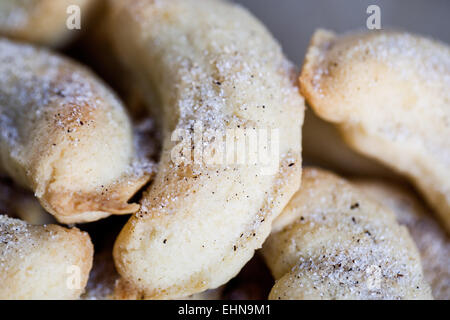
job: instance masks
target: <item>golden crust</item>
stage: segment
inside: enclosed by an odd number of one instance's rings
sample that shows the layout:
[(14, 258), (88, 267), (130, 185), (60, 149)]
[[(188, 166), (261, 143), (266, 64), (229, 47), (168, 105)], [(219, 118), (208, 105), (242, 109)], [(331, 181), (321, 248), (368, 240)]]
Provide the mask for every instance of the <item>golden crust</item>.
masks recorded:
[(301, 91), (316, 113), (320, 117), (337, 125), (347, 143), (356, 150), (380, 161), (410, 178), (441, 217), (448, 230), (450, 227), (450, 143), (450, 121), (450, 48), (444, 44), (421, 37), (405, 33), (384, 31), (340, 36), (319, 29), (314, 35), (307, 53), (300, 78)]
[(431, 299), (431, 294), (428, 284), (424, 281), (419, 254), (406, 228), (398, 225), (392, 212), (387, 208), (382, 206), (348, 182), (328, 172), (317, 169), (308, 168), (303, 171), (302, 186), (280, 215), (276, 227), (264, 245), (262, 252), (268, 265), (277, 281), (270, 294), (268, 299)]
[(2, 0), (0, 3), (0, 35), (28, 42), (55, 47), (59, 47), (65, 44), (79, 33), (79, 30), (69, 30), (65, 23), (70, 15), (66, 12), (68, 7), (75, 4), (80, 7), (82, 28), (86, 25), (87, 20), (93, 9), (94, 4), (99, 1), (91, 0), (78, 0), (75, 2), (71, 0)]
[(136, 178), (135, 180), (131, 177), (125, 175), (119, 179), (121, 183), (114, 183), (95, 192), (75, 193), (72, 191), (51, 191), (44, 194), (40, 199), (44, 205), (49, 204), (52, 206), (47, 208), (51, 212), (56, 212), (55, 216), (60, 222), (68, 224), (72, 223), (89, 222), (105, 218), (112, 214), (127, 214), (137, 212), (140, 207), (138, 203), (128, 203), (128, 200), (132, 198), (136, 192), (144, 186), (148, 182), (150, 175), (146, 174)]
[(149, 179), (151, 172), (150, 163), (135, 151), (135, 144), (130, 121), (120, 101), (92, 73), (81, 66), (45, 50), (0, 39), (0, 91), (2, 98), (0, 106), (0, 149), (2, 153), (0, 157), (0, 170), (6, 173), (19, 184), (32, 190), (40, 201), (43, 207), (61, 222), (66, 223), (86, 222), (96, 220), (112, 214), (132, 213), (138, 209), (138, 205), (126, 203)]
[[(147, 296), (145, 292), (135, 288), (133, 285), (121, 278), (116, 283), (114, 287), (114, 292), (112, 298), (116, 300), (144, 300), (153, 299), (153, 296)], [(224, 285), (215, 289), (212, 289), (193, 294), (188, 296), (174, 297), (171, 299), (176, 300), (221, 300), (224, 287)]]
[(432, 288), (432, 294), (435, 299), (446, 300), (450, 300), (450, 241), (444, 229), (434, 220), (430, 210), (423, 205), (412, 192), (399, 185), (386, 183), (378, 180), (364, 180), (358, 179), (353, 182), (370, 196), (384, 205), (390, 208), (395, 214), (399, 223), (407, 227), (420, 252), (425, 278)]
[(55, 225), (33, 226), (22, 221), (1, 215), (0, 220), (0, 283), (0, 299), (75, 299), (79, 297), (87, 283), (90, 270), (92, 266), (93, 252), (93, 246), (87, 233), (80, 231), (76, 228), (68, 229)]
[[(133, 73), (146, 96), (146, 103), (159, 118), (163, 131), (164, 143), (157, 176), (141, 202), (141, 210), (130, 219), (116, 240), (114, 254), (116, 266), (124, 281), (130, 283), (147, 298), (177, 298), (220, 286), (238, 273), (269, 234), (272, 222), (299, 186), (301, 173), (301, 129), (304, 105), (294, 79), (292, 67), (283, 55), (278, 45), (264, 27), (241, 7), (222, 1), (126, 1), (112, 1), (114, 7), (109, 26), (113, 44), (124, 65)], [(204, 128), (219, 131), (218, 142), (226, 129), (247, 128), (280, 129), (279, 161), (274, 174), (263, 175), (261, 166), (192, 164), (183, 163), (175, 165), (170, 153), (175, 144), (171, 139), (172, 132), (177, 129), (190, 131), (194, 122), (201, 122)], [(203, 140), (204, 145), (216, 147), (212, 140)]]

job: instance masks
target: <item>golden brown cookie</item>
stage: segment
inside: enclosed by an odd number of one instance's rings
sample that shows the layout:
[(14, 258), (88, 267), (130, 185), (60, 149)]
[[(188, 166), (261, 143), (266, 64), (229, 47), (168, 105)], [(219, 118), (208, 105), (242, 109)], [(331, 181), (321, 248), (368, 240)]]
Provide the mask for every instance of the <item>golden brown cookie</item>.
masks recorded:
[[(92, 12), (94, 5), (101, 1), (95, 0), (34, 0), (2, 0), (0, 3), (0, 35), (14, 39), (33, 43), (55, 47), (60, 47), (68, 42), (79, 33), (87, 24), (87, 20)], [(72, 22), (74, 13), (78, 14), (78, 8), (80, 15), (80, 29), (69, 29), (67, 26), (67, 21)], [(73, 8), (74, 4), (78, 7), (74, 12)]]
[(381, 31), (336, 36), (333, 32), (318, 30), (314, 35), (307, 53), (300, 78), (301, 91), (318, 116), (337, 125), (347, 143), (354, 149), (387, 165), (410, 178), (440, 216), (450, 231), (450, 138), (450, 57), (450, 48), (445, 44), (419, 36), (401, 32)]
[(54, 225), (34, 226), (18, 220), (0, 214), (0, 299), (77, 299), (83, 291), (88, 280), (89, 272), (92, 266), (93, 247), (88, 234), (75, 228), (69, 229)]
[[(125, 281), (130, 283), (147, 298), (177, 298), (220, 286), (236, 275), (268, 236), (272, 222), (299, 186), (301, 173), (301, 127), (303, 120), (304, 103), (296, 85), (294, 70), (269, 32), (242, 7), (224, 1), (184, 0), (169, 1), (127, 0), (112, 2), (114, 6), (110, 26), (112, 42), (122, 62), (132, 73), (146, 98), (146, 103), (158, 118), (163, 131), (163, 148), (157, 175), (141, 202), (142, 209), (132, 217), (120, 234), (115, 244), (114, 255), (117, 269)], [(227, 133), (239, 130), (264, 130), (278, 146), (270, 149), (278, 152), (261, 161), (252, 162), (220, 157), (195, 158), (198, 152), (222, 155), (220, 149)], [(180, 152), (176, 134), (197, 132), (198, 125), (204, 128), (201, 145), (187, 147), (188, 153)], [(230, 141), (246, 141), (244, 135)], [(227, 156), (239, 156), (235, 151), (228, 151)]]
[(406, 228), (398, 224), (392, 211), (373, 200), (362, 191), (345, 180), (323, 170), (308, 168), (303, 171), (302, 186), (283, 211), (276, 223), (274, 230), (264, 245), (262, 253), (276, 280), (268, 299), (432, 299), (430, 287), (424, 279), (419, 254)]
[(149, 179), (151, 168), (150, 163), (137, 151), (130, 121), (121, 103), (113, 93), (87, 69), (67, 59), (43, 49), (39, 49), (29, 45), (19, 44), (3, 39), (0, 44), (0, 171), (6, 173), (17, 183), (33, 191), (45, 209), (63, 223), (87, 222), (103, 218), (111, 214), (122, 214), (136, 212), (140, 205), (126, 203)]
[(450, 300), (450, 241), (443, 228), (435, 221), (427, 208), (416, 198), (414, 194), (403, 187), (399, 185), (391, 184), (375, 180), (355, 180), (354, 183), (368, 194), (384, 205), (390, 208), (395, 214), (399, 223), (407, 227), (420, 252), (425, 278), (432, 288), (432, 294), (435, 299)]

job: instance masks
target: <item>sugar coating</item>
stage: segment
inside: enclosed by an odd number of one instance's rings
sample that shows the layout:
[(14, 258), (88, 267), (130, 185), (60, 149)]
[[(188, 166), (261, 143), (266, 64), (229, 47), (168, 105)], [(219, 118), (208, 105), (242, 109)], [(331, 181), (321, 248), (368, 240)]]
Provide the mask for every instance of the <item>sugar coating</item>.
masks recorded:
[(348, 182), (326, 171), (306, 167), (303, 174), (302, 187), (291, 200), (282, 213), (274, 231), (263, 246), (263, 254), (277, 282), (269, 295), (269, 299), (416, 299), (431, 298), (430, 288), (424, 279), (419, 254), (406, 228), (398, 225), (392, 212), (386, 207), (380, 205)]
[[(349, 33), (341, 35), (337, 38), (327, 31), (319, 30), (315, 37), (323, 36), (329, 39), (320, 44), (320, 48), (316, 48), (311, 51), (310, 55), (317, 55), (315, 82), (315, 89), (322, 92), (320, 80), (322, 76), (330, 76), (333, 72), (333, 67), (336, 68), (340, 63), (348, 60), (359, 61), (369, 61), (373, 59), (388, 66), (397, 72), (405, 80), (416, 73), (420, 74), (428, 85), (438, 85), (442, 84), (441, 91), (450, 85), (450, 61), (448, 57), (448, 49), (445, 45), (433, 40), (406, 33), (392, 31), (374, 32), (365, 36), (361, 36), (361, 34)], [(329, 52), (335, 49), (339, 50), (340, 55), (330, 57)], [(372, 78), (374, 86), (377, 80)], [(370, 37), (370, 41), (366, 40)]]
[[(75, 228), (69, 229), (54, 225), (34, 226), (17, 219), (10, 218), (4, 215), (0, 215), (0, 280), (2, 284), (0, 288), (0, 299), (75, 299), (79, 297), (85, 287), (92, 264), (93, 247), (88, 235)], [(67, 285), (71, 281), (70, 276), (74, 274), (73, 267), (80, 282), (72, 286)]]
[(19, 184), (33, 191), (47, 211), (53, 214), (62, 222), (69, 223), (95, 220), (116, 213), (130, 213), (136, 211), (139, 206), (127, 204), (128, 199), (147, 181), (153, 169), (151, 161), (135, 151), (139, 149), (131, 128), (131, 124), (122, 104), (110, 90), (87, 69), (69, 60), (44, 49), (0, 39), (0, 146), (2, 153), (0, 160), (0, 168)]
[(394, 212), (399, 223), (407, 227), (420, 252), (423, 269), (425, 278), (431, 287), (434, 299), (450, 300), (450, 241), (444, 230), (433, 217), (432, 213), (408, 190), (397, 185), (385, 183), (375, 180), (356, 180), (355, 183), (376, 200), (387, 206)]
[[(134, 76), (136, 84), (145, 95), (145, 102), (157, 119), (163, 130), (163, 144), (157, 175), (141, 201), (141, 210), (134, 215), (123, 229), (115, 245), (114, 256), (117, 267), (124, 281), (133, 284), (142, 295), (151, 298), (177, 298), (220, 286), (234, 276), (266, 238), (272, 221), (299, 186), (301, 161), (300, 146), (304, 104), (296, 85), (293, 68), (283, 55), (279, 46), (265, 28), (244, 9), (239, 6), (222, 1), (114, 1), (109, 27), (113, 45), (121, 61)], [(279, 164), (272, 175), (261, 174), (261, 165), (239, 165), (235, 163), (210, 164), (205, 162), (177, 164), (173, 162), (171, 152), (178, 142), (170, 140), (175, 129), (190, 133), (194, 132), (196, 123), (201, 123), (205, 132), (201, 147), (217, 151), (227, 129), (247, 128), (280, 129)]]
[(378, 160), (411, 179), (429, 203), (440, 215), (443, 222), (449, 227), (450, 215), (450, 142), (447, 138), (450, 134), (450, 46), (424, 37), (403, 32), (385, 31), (346, 34), (339, 37), (331, 32), (319, 30), (313, 35), (300, 78), (301, 90), (318, 116), (337, 125), (347, 143), (358, 152)]
[[(6, 264), (5, 258), (7, 255), (12, 253), (24, 257), (23, 250), (24, 252), (24, 248), (31, 247), (37, 245), (32, 241), (28, 226), (26, 222), (16, 219), (17, 220), (10, 219), (2, 214), (0, 217), (0, 243), (2, 243), (2, 250), (0, 266), (4, 269), (9, 268)], [(21, 243), (18, 242), (20, 237)]]

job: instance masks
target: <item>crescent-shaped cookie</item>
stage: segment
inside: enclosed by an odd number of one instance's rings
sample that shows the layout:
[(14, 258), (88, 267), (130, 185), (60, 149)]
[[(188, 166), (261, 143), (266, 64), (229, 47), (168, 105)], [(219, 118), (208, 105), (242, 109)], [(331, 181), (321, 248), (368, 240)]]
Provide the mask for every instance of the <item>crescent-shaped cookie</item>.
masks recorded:
[(3, 39), (0, 44), (0, 171), (6, 173), (17, 183), (33, 191), (45, 209), (63, 223), (72, 223), (92, 221), (114, 214), (120, 214), (136, 212), (140, 205), (126, 203), (149, 179), (150, 166), (145, 157), (140, 157), (136, 150), (130, 121), (121, 103), (111, 91), (87, 69), (67, 59), (45, 50)]
[(399, 172), (409, 177), (433, 207), (440, 215), (448, 230), (450, 229), (450, 47), (442, 43), (422, 37), (406, 33), (390, 31), (380, 31), (339, 36), (327, 31), (319, 30), (314, 35), (307, 53), (300, 78), (301, 91), (316, 113), (320, 117), (337, 125), (347, 143), (359, 152), (379, 160)]
[(268, 299), (432, 299), (430, 287), (424, 279), (419, 253), (406, 228), (398, 224), (394, 215), (390, 209), (379, 204), (349, 182), (321, 169), (308, 168), (303, 171), (302, 186), (280, 215), (273, 232), (264, 245), (262, 252), (276, 282)]
[[(236, 275), (268, 236), (273, 221), (299, 186), (301, 173), (301, 127), (303, 120), (304, 103), (296, 85), (294, 70), (283, 54), (279, 46), (266, 29), (241, 6), (222, 1), (171, 1), (127, 0), (113, 2), (110, 29), (113, 44), (122, 62), (134, 75), (136, 84), (140, 86), (152, 113), (158, 117), (163, 133), (163, 148), (157, 175), (141, 202), (141, 210), (130, 219), (116, 240), (114, 254), (116, 266), (123, 279), (134, 286), (146, 298), (178, 298), (220, 286)], [(235, 136), (233, 141), (245, 141), (245, 134), (253, 130), (266, 132), (270, 142), (267, 149), (274, 151), (263, 161), (238, 163), (237, 152), (227, 152), (233, 159), (229, 162), (218, 156), (218, 162), (209, 162), (210, 158), (197, 161), (196, 152), (208, 151), (217, 155), (227, 132), (240, 130), (247, 130), (241, 138)], [(191, 154), (182, 153), (180, 160), (175, 133), (195, 134), (198, 127), (203, 128), (202, 142), (194, 148), (188, 145)], [(259, 141), (266, 140), (262, 134)]]

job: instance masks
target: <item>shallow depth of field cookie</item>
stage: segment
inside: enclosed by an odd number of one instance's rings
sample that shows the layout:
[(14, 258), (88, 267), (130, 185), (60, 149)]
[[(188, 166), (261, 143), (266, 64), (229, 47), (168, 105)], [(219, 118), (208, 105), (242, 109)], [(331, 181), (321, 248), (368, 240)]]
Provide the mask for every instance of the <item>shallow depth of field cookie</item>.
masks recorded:
[(423, 276), (419, 253), (406, 228), (399, 225), (390, 209), (379, 204), (345, 180), (323, 170), (308, 168), (304, 170), (301, 188), (291, 200), (275, 223), (275, 229), (263, 247), (263, 254), (276, 280), (276, 284), (269, 295), (271, 299), (431, 299), (431, 291)]
[(351, 34), (338, 36), (331, 32), (320, 30), (313, 35), (305, 60), (300, 78), (301, 91), (318, 116), (337, 125), (347, 143), (357, 151), (383, 162), (411, 180), (439, 215), (449, 231), (450, 225), (450, 138), (450, 57), (450, 46), (424, 37), (402, 32), (384, 31)]

